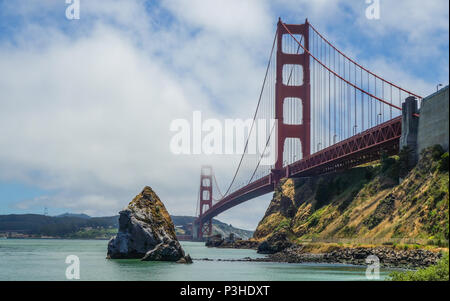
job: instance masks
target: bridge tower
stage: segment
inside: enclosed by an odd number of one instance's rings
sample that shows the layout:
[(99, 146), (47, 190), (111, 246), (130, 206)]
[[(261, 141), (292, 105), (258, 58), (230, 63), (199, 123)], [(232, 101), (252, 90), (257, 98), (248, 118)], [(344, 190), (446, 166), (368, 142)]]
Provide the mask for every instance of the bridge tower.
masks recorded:
[[(284, 53), (282, 48), (284, 36), (289, 34), (280, 19), (277, 25), (277, 43), (276, 66), (275, 106), (275, 117), (278, 121), (277, 146), (277, 158), (274, 169), (272, 169), (272, 176), (276, 185), (283, 176), (283, 155), (286, 138), (296, 138), (300, 139), (302, 152), (302, 157), (304, 158), (310, 155), (310, 96), (310, 60), (309, 56), (306, 52), (300, 53)], [(286, 98), (295, 98), (300, 99), (302, 106), (302, 124), (285, 124), (283, 116), (283, 106)], [(301, 65), (303, 73), (303, 81), (302, 85), (285, 85), (283, 81), (283, 67), (286, 65)], [(297, 25), (289, 24), (285, 24), (286, 26), (293, 35), (301, 35), (303, 41), (303, 45), (309, 52), (309, 24), (307, 19), (304, 24)]]
[[(200, 206), (199, 220), (200, 222), (197, 226), (197, 238), (201, 239), (205, 236), (210, 236), (212, 233), (212, 220), (206, 221), (207, 222), (202, 221), (202, 216), (205, 211), (212, 207), (212, 167), (210, 166), (201, 166), (200, 187), (200, 191), (199, 189), (200, 194), (199, 198)], [(205, 205), (207, 207), (205, 210)]]

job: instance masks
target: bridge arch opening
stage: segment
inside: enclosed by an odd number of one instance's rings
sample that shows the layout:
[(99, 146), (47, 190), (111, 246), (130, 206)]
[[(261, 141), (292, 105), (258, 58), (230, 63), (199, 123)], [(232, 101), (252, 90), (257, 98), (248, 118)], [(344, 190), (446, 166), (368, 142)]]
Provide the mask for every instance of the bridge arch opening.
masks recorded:
[(302, 159), (301, 142), (299, 138), (286, 138), (285, 141), (284, 145), (283, 158), (283, 166), (285, 166), (293, 163), (301, 159)]
[(211, 180), (208, 178), (204, 178), (202, 182), (202, 186), (206, 187), (210, 187), (211, 185)]
[(202, 207), (202, 212), (205, 212), (211, 207), (207, 204), (203, 204)]
[(287, 64), (283, 65), (283, 84), (287, 86), (302, 86), (303, 84), (303, 79), (304, 75), (303, 71), (303, 67), (302, 65), (294, 64)]
[[(303, 48), (299, 46), (297, 42), (288, 34), (283, 34), (282, 37), (282, 52), (286, 54), (303, 54), (304, 52)], [(304, 39), (303, 35), (299, 34), (293, 34), (293, 35), (297, 41), (301, 42), (302, 45), (304, 45)]]
[(299, 98), (285, 98), (283, 104), (283, 123), (286, 124), (295, 125), (299, 125), (303, 123), (303, 109), (302, 100)]
[(202, 193), (203, 195), (203, 199), (206, 200), (210, 199), (210, 194), (208, 190), (204, 190)]

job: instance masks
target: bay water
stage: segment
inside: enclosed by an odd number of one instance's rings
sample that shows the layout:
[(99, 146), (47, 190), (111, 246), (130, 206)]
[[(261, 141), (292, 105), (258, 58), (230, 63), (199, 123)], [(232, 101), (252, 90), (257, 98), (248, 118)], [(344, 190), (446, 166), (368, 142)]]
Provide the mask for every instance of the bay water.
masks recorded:
[[(208, 281), (212, 280), (229, 281), (309, 281), (313, 280), (350, 281), (366, 280), (366, 267), (340, 264), (295, 264), (264, 262), (242, 262), (218, 261), (228, 259), (259, 258), (265, 257), (254, 250), (206, 248), (202, 242), (181, 242), (184, 249), (194, 259), (194, 263), (189, 265), (166, 262), (143, 262), (139, 260), (128, 259), (124, 260), (106, 260), (107, 245), (108, 241), (102, 240), (73, 240), (51, 239), (0, 239), (0, 281), (13, 281), (17, 280), (34, 281), (61, 281), (66, 280), (66, 269), (70, 264), (65, 263), (68, 255), (76, 255), (80, 261), (80, 280), (123, 281), (133, 280), (138, 281)], [(381, 268), (380, 280), (384, 279), (390, 271)], [(195, 260), (208, 258), (214, 261)]]

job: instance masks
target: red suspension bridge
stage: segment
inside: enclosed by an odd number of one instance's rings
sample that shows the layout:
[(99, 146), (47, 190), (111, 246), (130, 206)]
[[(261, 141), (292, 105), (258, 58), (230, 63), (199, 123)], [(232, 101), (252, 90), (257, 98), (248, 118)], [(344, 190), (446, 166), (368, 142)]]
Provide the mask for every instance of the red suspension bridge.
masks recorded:
[[(212, 167), (206, 166), (202, 167), (201, 172), (198, 205), (198, 217), (194, 224), (194, 237), (200, 239), (212, 233), (212, 218), (237, 205), (273, 191), (281, 178), (313, 176), (346, 169), (379, 159), (381, 153), (396, 154), (399, 149), (402, 118), (401, 114), (403, 100), (407, 97), (421, 98), (421, 97), (388, 81), (365, 68), (339, 50), (322, 35), (306, 20), (304, 24), (285, 24), (279, 19), (262, 87), (245, 148), (230, 184), (224, 194), (220, 192)], [(266, 149), (259, 155), (248, 153), (249, 138), (258, 119), (277, 119), (277, 123), (266, 129)], [(269, 145), (274, 145), (278, 155), (274, 164), (270, 166), (261, 164)]]

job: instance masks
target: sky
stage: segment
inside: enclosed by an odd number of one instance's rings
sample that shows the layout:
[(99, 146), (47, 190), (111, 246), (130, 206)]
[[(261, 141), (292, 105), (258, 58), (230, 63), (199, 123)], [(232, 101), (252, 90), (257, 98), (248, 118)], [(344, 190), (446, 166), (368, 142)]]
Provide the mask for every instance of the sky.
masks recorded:
[[(116, 215), (145, 185), (152, 186), (172, 215), (195, 215), (201, 164), (212, 164), (222, 192), (228, 186), (240, 156), (173, 155), (168, 148), (173, 134), (169, 129), (171, 121), (181, 118), (191, 120), (193, 111), (201, 111), (203, 118), (251, 118), (255, 109), (279, 16), (286, 23), (303, 23), (307, 17), (309, 22), (345, 53), (370, 70), (403, 87), (424, 96), (435, 92), (437, 83), (447, 85), (449, 80), (449, 2), (445, 0), (422, 1), (414, 0), (380, 0), (380, 19), (367, 19), (365, 12), (368, 5), (365, 0), (167, 0), (163, 1), (125, 0), (80, 0), (80, 20), (67, 20), (65, 0), (0, 0), (0, 214), (43, 213), (46, 206), (50, 215), (66, 212), (85, 213), (94, 216)], [(238, 227), (254, 230), (271, 200), (270, 194), (245, 203), (221, 214), (217, 218)]]

